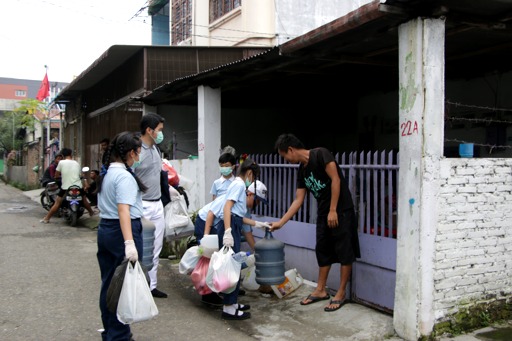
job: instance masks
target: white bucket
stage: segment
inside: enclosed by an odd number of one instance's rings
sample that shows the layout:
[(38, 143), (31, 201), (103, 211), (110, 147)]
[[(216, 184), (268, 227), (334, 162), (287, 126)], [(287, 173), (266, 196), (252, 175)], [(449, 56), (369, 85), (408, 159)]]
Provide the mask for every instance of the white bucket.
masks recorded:
[(204, 235), (203, 237), (200, 241), (200, 245), (202, 245), (202, 246), (214, 249), (217, 251), (219, 250), (218, 239), (218, 235), (214, 234), (210, 234), (208, 235)]
[(281, 298), (287, 295), (292, 292), (298, 288), (303, 284), (304, 280), (302, 276), (298, 273), (296, 267), (285, 272), (285, 281), (278, 285), (271, 285), (272, 288), (277, 297)]
[(219, 250), (218, 243), (218, 238), (217, 234), (211, 234), (207, 235), (204, 235), (202, 239), (200, 241), (200, 245), (203, 251), (202, 255), (205, 257), (210, 258), (213, 253)]

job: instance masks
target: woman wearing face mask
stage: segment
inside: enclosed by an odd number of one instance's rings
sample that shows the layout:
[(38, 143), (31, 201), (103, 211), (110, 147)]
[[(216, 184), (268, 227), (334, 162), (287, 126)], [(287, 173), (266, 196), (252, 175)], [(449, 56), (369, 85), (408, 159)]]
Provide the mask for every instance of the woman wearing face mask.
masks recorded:
[[(218, 233), (219, 245), (223, 245), (231, 247), (235, 253), (240, 251), (241, 237), (242, 231), (243, 219), (247, 211), (247, 193), (246, 189), (259, 177), (260, 171), (260, 167), (248, 157), (240, 166), (238, 175), (228, 188), (226, 194), (226, 201), (224, 205), (223, 212), (224, 226), (219, 226)], [(228, 320), (244, 320), (250, 318), (251, 314), (247, 311), (251, 306), (238, 303), (238, 299), (240, 282), (239, 281), (233, 293), (223, 295), (223, 307), (222, 318)], [(254, 192), (257, 193), (257, 187)]]
[(131, 340), (130, 326), (119, 322), (115, 312), (108, 311), (107, 304), (107, 291), (116, 268), (126, 258), (132, 261), (138, 261), (138, 255), (143, 253), (141, 217), (144, 215), (141, 195), (147, 188), (135, 174), (133, 170), (139, 163), (139, 158), (141, 143), (139, 136), (131, 132), (122, 132), (113, 139), (106, 152), (107, 154), (106, 163), (97, 181), (98, 205), (100, 212), (100, 221), (97, 234), (97, 243), (98, 247), (97, 256), (101, 274), (100, 309), (104, 330), (102, 334), (102, 340)]
[(224, 153), (220, 155), (218, 160), (219, 166), (219, 170), (221, 174), (221, 177), (215, 180), (212, 185), (210, 193), (212, 194), (212, 200), (221, 195), (224, 194), (229, 186), (235, 178), (233, 172), (235, 168), (236, 162), (236, 157), (231, 153)]

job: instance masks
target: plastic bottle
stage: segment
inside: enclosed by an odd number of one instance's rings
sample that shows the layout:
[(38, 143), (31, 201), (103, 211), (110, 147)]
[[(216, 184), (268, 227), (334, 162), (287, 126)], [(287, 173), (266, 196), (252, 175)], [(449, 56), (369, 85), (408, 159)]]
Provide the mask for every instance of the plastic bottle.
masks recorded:
[(240, 251), (241, 252), (234, 253), (232, 257), (233, 257), (237, 262), (242, 263), (246, 262), (249, 256), (250, 256), (250, 252)]
[(255, 265), (255, 258), (254, 254), (250, 254), (245, 262), (247, 266), (247, 267), (251, 267), (251, 266)]

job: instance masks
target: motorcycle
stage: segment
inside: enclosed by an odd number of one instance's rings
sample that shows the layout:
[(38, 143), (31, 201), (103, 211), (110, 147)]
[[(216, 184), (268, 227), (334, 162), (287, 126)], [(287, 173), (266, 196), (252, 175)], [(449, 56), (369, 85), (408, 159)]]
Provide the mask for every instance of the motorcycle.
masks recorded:
[(81, 193), (81, 187), (73, 185), (67, 189), (61, 205), (61, 207), (63, 210), (65, 219), (70, 226), (74, 227), (77, 225), (78, 219), (84, 214), (83, 199)]
[[(77, 225), (79, 219), (84, 213), (83, 199), (81, 193), (81, 187), (73, 185), (66, 190), (60, 207), (56, 214), (59, 217), (64, 217), (69, 225), (73, 227)], [(45, 210), (49, 211), (53, 205), (59, 192), (60, 188), (57, 182), (48, 182), (40, 195), (40, 201), (42, 206)], [(82, 172), (86, 172), (89, 171), (89, 167), (82, 168)]]
[(44, 186), (44, 190), (40, 193), (40, 202), (42, 206), (45, 210), (49, 211), (55, 202), (55, 200), (59, 192), (59, 187), (57, 183), (55, 182), (49, 182)]
[[(79, 219), (83, 214), (85, 210), (83, 203), (83, 199), (81, 193), (81, 187), (74, 185), (68, 187), (62, 202), (61, 207), (63, 210), (65, 219), (70, 226), (75, 227), (77, 224)], [(89, 167), (82, 167), (81, 181), (84, 178), (83, 173), (89, 172)]]

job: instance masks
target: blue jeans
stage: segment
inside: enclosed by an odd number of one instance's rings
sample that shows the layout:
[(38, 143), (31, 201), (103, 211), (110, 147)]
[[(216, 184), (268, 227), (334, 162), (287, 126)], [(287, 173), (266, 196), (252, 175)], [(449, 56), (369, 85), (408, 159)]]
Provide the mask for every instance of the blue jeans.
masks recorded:
[[(122, 323), (118, 321), (116, 313), (110, 312), (107, 307), (107, 291), (112, 279), (115, 270), (121, 263), (125, 257), (125, 250), (124, 239), (122, 234), (119, 220), (115, 219), (101, 219), (99, 225), (97, 235), (97, 244), (98, 246), (97, 257), (100, 269), (102, 283), (101, 286), (99, 302), (102, 322), (104, 329), (102, 336), (102, 341), (113, 341), (130, 340), (131, 336), (130, 326)], [(142, 229), (142, 225), (140, 219), (132, 219), (132, 233), (136, 248), (140, 258), (142, 259), (143, 252)]]
[[(232, 248), (235, 253), (240, 252), (241, 240), (241, 234), (243, 222), (243, 218), (233, 214), (231, 214), (231, 233), (233, 237), (234, 243)], [(228, 294), (223, 294), (223, 305), (229, 305), (235, 304), (237, 303), (240, 285), (240, 281), (238, 281), (237, 285), (234, 291)], [(223, 245), (224, 227), (223, 223), (221, 227), (220, 225), (218, 231), (218, 237), (220, 247)]]

